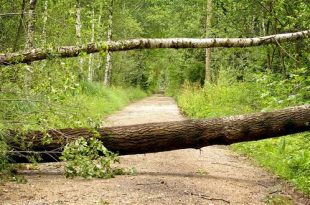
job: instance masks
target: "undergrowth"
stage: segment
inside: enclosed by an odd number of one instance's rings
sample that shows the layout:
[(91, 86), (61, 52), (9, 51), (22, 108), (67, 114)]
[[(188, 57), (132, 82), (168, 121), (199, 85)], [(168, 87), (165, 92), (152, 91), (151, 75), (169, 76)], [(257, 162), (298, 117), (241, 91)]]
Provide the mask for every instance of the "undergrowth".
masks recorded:
[[(221, 79), (217, 85), (207, 85), (202, 88), (196, 85), (185, 84), (183, 88), (177, 97), (177, 102), (183, 113), (192, 118), (208, 118), (242, 114), (276, 109), (295, 105), (306, 104), (310, 103), (310, 76), (305, 69), (298, 69), (291, 73), (288, 78), (283, 78), (276, 75), (260, 73), (256, 75), (249, 80), (244, 82), (237, 82), (233, 80)], [(310, 136), (308, 132), (283, 137), (252, 142), (239, 143), (231, 146), (233, 150), (250, 157), (262, 166), (279, 176), (292, 182), (305, 193), (310, 196)]]
[[(81, 127), (96, 128), (100, 126), (104, 117), (122, 108), (129, 103), (147, 96), (147, 93), (137, 88), (131, 88), (113, 87), (107, 88), (98, 83), (81, 82), (80, 84), (71, 85), (70, 89), (61, 89), (57, 92), (49, 91), (47, 95), (46, 93), (36, 94), (39, 92), (31, 92), (31, 90), (26, 94), (21, 92), (20, 88), (14, 88), (10, 87), (7, 92), (0, 93), (0, 179), (7, 175), (10, 169), (9, 159), (11, 159), (9, 154), (16, 154), (14, 148), (6, 146), (6, 137), (11, 137), (6, 135), (6, 130), (16, 130), (20, 132), (27, 132), (27, 130), (40, 130)], [(3, 87), (4, 92), (7, 88)]]

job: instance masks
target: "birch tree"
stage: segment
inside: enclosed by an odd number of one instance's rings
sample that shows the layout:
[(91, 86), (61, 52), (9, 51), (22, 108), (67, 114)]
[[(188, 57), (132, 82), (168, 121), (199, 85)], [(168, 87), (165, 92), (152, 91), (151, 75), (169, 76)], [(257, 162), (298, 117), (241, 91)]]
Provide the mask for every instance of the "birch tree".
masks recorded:
[[(205, 82), (207, 82), (211, 83), (212, 77), (211, 59), (211, 48), (206, 48), (205, 55)], [(207, 0), (207, 9), (206, 26), (206, 36), (209, 37), (211, 33), (210, 31), (211, 29), (212, 10), (212, 0)]]
[(34, 45), (34, 41), (35, 23), (35, 13), (36, 5), (37, 1), (35, 0), (30, 0), (29, 3), (28, 21), (27, 35), (26, 38), (26, 50), (32, 49)]
[[(80, 0), (76, 0), (76, 32), (77, 46), (81, 46), (82, 45), (81, 30), (82, 26), (81, 19), (81, 5)], [(79, 64), (78, 73), (79, 79), (82, 79), (83, 73), (83, 58), (81, 57), (79, 57)]]
[[(104, 80), (104, 84), (105, 86), (109, 86), (110, 84), (112, 68), (112, 52), (110, 51), (108, 51), (106, 59), (106, 66)], [(114, 0), (110, 0), (109, 9), (108, 7), (109, 15), (108, 32), (107, 40), (109, 44), (112, 40), (113, 24), (113, 6)]]
[[(91, 27), (91, 43), (94, 43), (95, 37), (95, 10), (93, 6), (92, 10)], [(90, 54), (89, 57), (88, 74), (88, 81), (90, 81), (90, 83), (93, 79), (93, 61), (92, 63), (93, 58), (93, 54)]]

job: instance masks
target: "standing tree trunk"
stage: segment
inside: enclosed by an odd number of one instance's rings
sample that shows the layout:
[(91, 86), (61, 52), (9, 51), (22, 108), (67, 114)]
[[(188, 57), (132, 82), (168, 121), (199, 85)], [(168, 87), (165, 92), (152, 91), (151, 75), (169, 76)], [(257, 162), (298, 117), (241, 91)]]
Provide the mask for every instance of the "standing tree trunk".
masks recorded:
[(22, 2), (21, 15), (18, 28), (16, 35), (15, 40), (13, 47), (13, 52), (17, 51), (18, 44), (21, 34), (23, 27), (25, 12), (26, 0), (23, 0)]
[[(90, 54), (89, 57), (88, 73), (88, 81), (92, 82), (93, 78), (93, 64), (92, 62), (93, 58), (93, 54)], [(91, 22), (92, 26), (91, 41), (91, 43), (94, 43), (95, 37), (95, 11), (93, 6), (92, 11), (92, 18)]]
[(36, 0), (30, 0), (29, 5), (28, 22), (27, 34), (26, 41), (26, 50), (28, 50), (34, 47), (34, 41), (35, 23), (35, 16)]
[[(34, 47), (34, 41), (35, 23), (35, 19), (36, 17), (35, 12), (37, 0), (30, 0), (29, 3), (29, 8), (27, 22), (28, 24), (26, 36), (26, 41), (25, 50), (28, 51)], [(27, 94), (28, 94), (29, 90), (29, 85), (31, 81), (31, 77), (30, 66), (26, 69), (24, 76), (24, 93)]]
[[(211, 48), (207, 48), (206, 50), (205, 63), (205, 82), (211, 83), (212, 79), (211, 59)], [(206, 26), (206, 37), (210, 37), (211, 31), (210, 33), (211, 28), (212, 10), (212, 0), (207, 0), (207, 9)]]
[[(82, 24), (81, 23), (81, 9), (80, 0), (77, 0), (76, 3), (76, 34), (77, 42), (77, 46), (82, 46), (81, 31)], [(81, 57), (79, 57), (79, 61), (78, 76), (80, 80), (83, 78), (83, 58)]]
[(48, 16), (48, 0), (45, 0), (44, 5), (43, 21), (42, 36), (42, 46), (45, 46), (46, 45), (47, 37), (46, 31), (46, 27)]
[[(108, 51), (106, 59), (106, 66), (104, 80), (104, 84), (105, 86), (109, 86), (110, 84), (112, 69), (112, 52), (110, 51)], [(108, 34), (108, 42), (109, 44), (112, 40), (113, 24), (113, 4), (114, 0), (110, 0), (110, 4), (108, 9), (109, 13), (109, 17)]]

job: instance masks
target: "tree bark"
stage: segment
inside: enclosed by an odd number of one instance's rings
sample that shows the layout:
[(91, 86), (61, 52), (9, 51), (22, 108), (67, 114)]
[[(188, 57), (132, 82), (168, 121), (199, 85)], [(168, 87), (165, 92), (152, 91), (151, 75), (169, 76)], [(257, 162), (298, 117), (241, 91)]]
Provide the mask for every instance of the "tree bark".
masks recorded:
[[(93, 81), (93, 54), (90, 54), (89, 57), (88, 74), (88, 81), (91, 82)], [(92, 18), (91, 22), (92, 26), (91, 29), (92, 27), (91, 31), (92, 29), (91, 36), (91, 43), (94, 43), (95, 37), (95, 10), (93, 6), (92, 11)]]
[[(212, 79), (211, 59), (211, 48), (206, 48), (205, 55), (205, 82), (211, 83)], [(212, 10), (212, 0), (207, 0), (207, 9), (206, 26), (206, 37), (209, 37), (211, 33), (210, 31), (211, 29)]]
[[(206, 146), (215, 145), (228, 145), (239, 142), (259, 140), (269, 138), (281, 136), (310, 130), (310, 104), (276, 111), (229, 117), (212, 119), (201, 119), (170, 122), (142, 124), (138, 125), (113, 127), (107, 127), (96, 129), (99, 134), (98, 139), (102, 141), (107, 148), (122, 155), (131, 154), (137, 154), (158, 152), (189, 148), (193, 148), (198, 149)], [(53, 159), (47, 155), (43, 156), (43, 161), (53, 161), (58, 157), (63, 148), (67, 143), (72, 142), (81, 137), (89, 138), (93, 136), (95, 132), (86, 128), (68, 129), (50, 130), (44, 133), (36, 131), (23, 135), (16, 135), (12, 130), (10, 137), (7, 141), (9, 145), (17, 150), (21, 150), (22, 142), (33, 142), (28, 150), (46, 153), (58, 150)], [(52, 143), (48, 144), (41, 144), (47, 135), (52, 138)]]
[[(112, 68), (112, 52), (110, 51), (107, 52), (106, 61), (106, 66), (104, 80), (104, 85), (109, 87), (110, 83)], [(113, 0), (110, 0), (110, 4), (108, 9), (109, 11), (109, 16), (108, 33), (108, 44), (110, 44), (112, 40), (113, 24)]]
[(21, 11), (18, 29), (16, 34), (15, 41), (13, 47), (13, 52), (17, 51), (18, 44), (21, 34), (23, 27), (23, 23), (25, 14), (25, 10), (26, 0), (23, 0), (22, 2)]
[[(80, 47), (82, 45), (81, 32), (81, 26), (82, 28), (81, 19), (81, 7), (80, 0), (76, 0), (76, 33), (77, 43), (77, 47)], [(83, 77), (83, 58), (81, 57), (79, 57), (79, 63), (78, 74), (80, 81)]]
[(29, 5), (28, 22), (27, 36), (26, 41), (26, 50), (29, 50), (33, 48), (34, 46), (34, 40), (35, 22), (35, 16), (36, 0), (30, 0)]
[(156, 39), (135, 39), (129, 40), (94, 43), (90, 43), (84, 46), (69, 46), (51, 49), (42, 49), (44, 48), (33, 49), (27, 52), (21, 52), (0, 54), (0, 65), (10, 65), (20, 63), (26, 63), (52, 58), (62, 58), (77, 57), (82, 52), (90, 54), (91, 53), (97, 53), (101, 51), (122, 51), (140, 49), (172, 48), (178, 49), (181, 48), (207, 48), (224, 47), (228, 48), (235, 47), (250, 47), (271, 44), (276, 44), (283, 42), (294, 41), (310, 37), (310, 30), (298, 32), (272, 35), (268, 36), (249, 38), (207, 38), (203, 39), (187, 38), (178, 38)]

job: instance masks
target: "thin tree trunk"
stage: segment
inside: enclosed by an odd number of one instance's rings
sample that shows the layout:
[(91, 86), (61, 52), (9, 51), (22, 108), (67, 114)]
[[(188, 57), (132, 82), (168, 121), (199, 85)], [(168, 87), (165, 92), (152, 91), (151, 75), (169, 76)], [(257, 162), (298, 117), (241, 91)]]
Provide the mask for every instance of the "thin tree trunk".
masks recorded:
[[(253, 114), (213, 119), (201, 119), (170, 122), (142, 124), (138, 125), (100, 128), (95, 131), (86, 128), (50, 130), (46, 132), (31, 132), (23, 136), (16, 134), (12, 131), (7, 141), (10, 146), (15, 148), (17, 151), (22, 149), (24, 142), (33, 142), (28, 150), (42, 152), (52, 154), (54, 150), (58, 150), (60, 154), (65, 144), (72, 142), (81, 137), (90, 138), (95, 134), (97, 139), (101, 140), (107, 149), (123, 155), (128, 154), (136, 154), (149, 153), (173, 150), (189, 148), (194, 148), (198, 149), (206, 146), (215, 145), (227, 145), (239, 142), (259, 140), (269, 138), (281, 136), (310, 130), (310, 105), (304, 105), (271, 112), (265, 112)], [(51, 137), (52, 142), (49, 144), (43, 144), (45, 136)], [(47, 156), (43, 156), (44, 161), (56, 160)], [(56, 152), (55, 158), (59, 157)]]
[[(211, 59), (211, 48), (206, 48), (205, 63), (205, 82), (211, 83), (212, 81), (212, 76)], [(210, 37), (211, 31), (210, 33), (211, 28), (212, 10), (212, 0), (207, 0), (207, 9), (206, 26), (206, 37)]]
[(20, 18), (18, 29), (16, 34), (15, 41), (13, 47), (13, 52), (17, 51), (18, 44), (21, 34), (23, 26), (24, 19), (25, 13), (26, 0), (23, 0), (22, 3)]
[[(76, 0), (76, 31), (77, 45), (78, 47), (82, 46), (81, 30), (82, 26), (81, 21), (81, 7), (80, 0)], [(83, 78), (83, 58), (81, 57), (79, 57), (79, 61), (78, 76), (81, 81)]]
[(46, 27), (48, 16), (48, 0), (45, 0), (44, 5), (43, 21), (42, 36), (42, 46), (45, 46), (46, 45), (47, 37), (46, 31)]
[[(35, 0), (30, 0), (29, 3), (29, 7), (28, 16), (27, 20), (28, 24), (26, 36), (26, 41), (25, 50), (27, 51), (31, 50), (34, 46), (34, 37), (36, 16), (35, 13), (36, 5), (37, 1)], [(24, 75), (24, 93), (27, 94), (29, 93), (29, 86), (32, 78), (30, 70), (30, 66), (29, 66)]]
[(296, 41), (301, 39), (310, 38), (310, 30), (297, 32), (273, 35), (260, 37), (248, 38), (207, 38), (203, 39), (187, 38), (178, 38), (156, 39), (136, 39), (119, 41), (101, 42), (96, 44), (90, 43), (84, 46), (69, 46), (52, 49), (46, 49), (42, 48), (34, 49), (30, 52), (12, 53), (0, 54), (0, 65), (9, 65), (21, 63), (26, 63), (51, 58), (64, 58), (77, 57), (80, 53), (84, 52), (89, 54), (94, 53), (110, 51), (112, 52), (119, 51), (123, 51), (141, 49), (173, 48), (177, 49), (182, 48), (208, 48), (223, 47), (227, 48), (238, 47), (251, 47), (272, 44), (277, 44), (281, 42)]
[[(110, 85), (112, 70), (112, 52), (110, 51), (108, 51), (106, 59), (106, 66), (104, 80), (104, 84), (105, 86), (109, 86)], [(108, 33), (108, 44), (111, 43), (112, 39), (113, 25), (113, 6), (114, 0), (110, 0), (110, 4), (108, 9), (109, 11), (109, 16)]]
[[(88, 81), (92, 82), (93, 80), (93, 64), (92, 62), (93, 58), (93, 54), (90, 54), (89, 58), (88, 73)], [(91, 39), (91, 43), (94, 43), (95, 37), (95, 11), (93, 6), (92, 11), (92, 28)]]
[(29, 50), (33, 48), (34, 46), (34, 41), (35, 23), (35, 16), (36, 0), (30, 0), (29, 3), (28, 23), (27, 35), (26, 40), (26, 50)]

